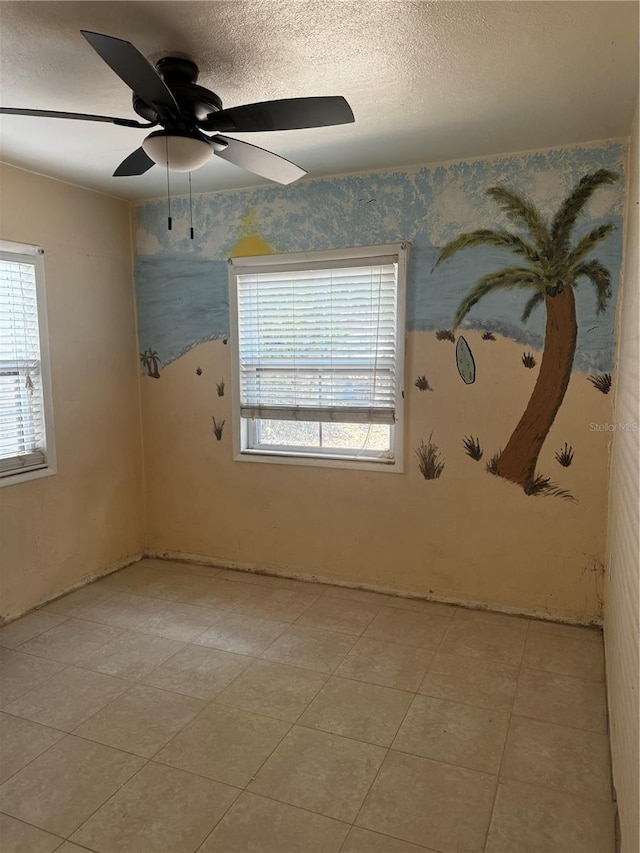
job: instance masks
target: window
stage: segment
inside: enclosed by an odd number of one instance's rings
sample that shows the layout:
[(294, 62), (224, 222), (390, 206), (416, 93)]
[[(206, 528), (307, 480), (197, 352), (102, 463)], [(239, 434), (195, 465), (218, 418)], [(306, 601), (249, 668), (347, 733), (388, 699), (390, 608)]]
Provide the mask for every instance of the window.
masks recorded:
[(46, 340), (46, 318), (43, 271), (43, 250), (29, 245), (0, 241), (0, 485), (53, 473), (54, 469), (50, 388)]
[(402, 467), (402, 402), (404, 339), (404, 303), (407, 251), (406, 243), (346, 250), (231, 259), (230, 280), (234, 353), (234, 454), (236, 459), (338, 466), (400, 471)]

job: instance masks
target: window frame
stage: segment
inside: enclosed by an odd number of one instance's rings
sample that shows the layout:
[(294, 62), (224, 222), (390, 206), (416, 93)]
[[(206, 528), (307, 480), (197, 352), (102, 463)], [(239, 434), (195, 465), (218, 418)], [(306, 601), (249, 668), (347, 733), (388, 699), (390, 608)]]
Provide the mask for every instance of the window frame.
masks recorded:
[[(395, 473), (404, 473), (404, 367), (406, 351), (406, 301), (408, 257), (410, 245), (407, 241), (388, 244), (339, 249), (229, 258), (229, 298), (231, 325), (232, 421), (233, 459), (237, 461), (324, 467)], [(390, 458), (369, 454), (336, 454), (333, 448), (302, 449), (296, 446), (256, 447), (250, 446), (251, 433), (257, 432), (256, 426), (250, 426), (250, 420), (240, 415), (240, 372), (238, 322), (238, 306), (236, 276), (250, 270), (267, 270), (271, 267), (313, 263), (324, 264), (345, 261), (362, 260), (364, 266), (370, 258), (397, 255), (396, 368), (395, 423), (390, 426)]]
[(0, 256), (14, 262), (34, 264), (40, 356), (39, 364), (42, 389), (42, 404), (45, 439), (45, 463), (39, 465), (0, 474), (0, 488), (53, 475), (57, 470), (50, 355), (49, 347), (48, 318), (44, 261), (44, 249), (36, 245), (0, 239)]

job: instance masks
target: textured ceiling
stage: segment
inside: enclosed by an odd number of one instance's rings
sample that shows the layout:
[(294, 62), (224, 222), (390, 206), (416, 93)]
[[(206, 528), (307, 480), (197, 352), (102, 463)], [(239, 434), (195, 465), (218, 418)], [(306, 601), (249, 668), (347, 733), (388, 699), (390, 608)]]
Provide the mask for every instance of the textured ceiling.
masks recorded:
[[(307, 169), (310, 177), (461, 158), (627, 136), (638, 99), (638, 6), (637, 2), (406, 2), (402, 0), (234, 0), (230, 2), (0, 2), (0, 105), (97, 113), (133, 118), (129, 90), (80, 36), (81, 27), (132, 41), (152, 62), (167, 54), (187, 55), (201, 66), (199, 83), (218, 93), (226, 107), (273, 98), (342, 94), (347, 98), (356, 116), (355, 124), (332, 128), (237, 135), (288, 158)], [(118, 196), (139, 199), (163, 195), (167, 177), (159, 167), (137, 178), (112, 178), (113, 169), (143, 140), (146, 131), (95, 123), (3, 116), (0, 126), (1, 160)], [(256, 185), (266, 182), (221, 160), (215, 159), (193, 175), (195, 192)], [(174, 173), (172, 180), (175, 193), (185, 192), (187, 176)]]

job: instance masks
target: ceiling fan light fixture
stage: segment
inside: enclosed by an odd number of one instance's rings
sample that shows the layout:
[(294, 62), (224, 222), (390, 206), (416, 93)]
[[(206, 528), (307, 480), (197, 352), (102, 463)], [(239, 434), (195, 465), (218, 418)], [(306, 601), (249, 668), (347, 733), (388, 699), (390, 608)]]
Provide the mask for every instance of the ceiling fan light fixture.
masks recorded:
[(184, 134), (169, 133), (162, 131), (158, 131), (149, 135), (142, 143), (143, 150), (155, 163), (162, 166), (167, 164), (167, 151), (170, 171), (189, 172), (197, 170), (208, 162), (213, 152), (209, 143), (199, 138)]

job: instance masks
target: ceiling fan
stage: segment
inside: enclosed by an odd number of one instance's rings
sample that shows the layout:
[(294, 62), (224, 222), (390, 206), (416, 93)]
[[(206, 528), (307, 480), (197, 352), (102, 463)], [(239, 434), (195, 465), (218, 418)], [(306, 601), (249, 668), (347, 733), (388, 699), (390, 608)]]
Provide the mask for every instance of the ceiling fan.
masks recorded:
[(115, 177), (141, 175), (157, 163), (175, 171), (193, 171), (204, 165), (214, 154), (257, 175), (282, 184), (289, 184), (306, 174), (305, 170), (278, 155), (224, 134), (321, 127), (353, 122), (354, 117), (348, 102), (341, 96), (282, 99), (223, 109), (220, 96), (196, 84), (199, 67), (188, 59), (169, 56), (159, 60), (154, 68), (135, 46), (126, 40), (83, 30), (82, 35), (105, 62), (133, 90), (133, 109), (145, 122), (106, 116), (56, 111), (0, 107), (0, 114), (7, 114), (105, 122), (127, 127), (148, 128), (160, 125), (163, 129), (152, 132), (114, 171)]

